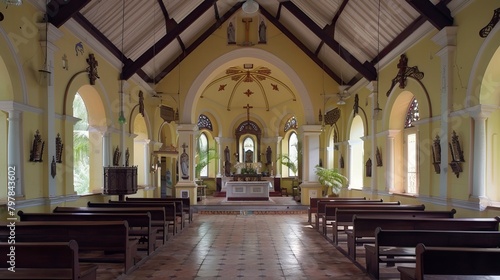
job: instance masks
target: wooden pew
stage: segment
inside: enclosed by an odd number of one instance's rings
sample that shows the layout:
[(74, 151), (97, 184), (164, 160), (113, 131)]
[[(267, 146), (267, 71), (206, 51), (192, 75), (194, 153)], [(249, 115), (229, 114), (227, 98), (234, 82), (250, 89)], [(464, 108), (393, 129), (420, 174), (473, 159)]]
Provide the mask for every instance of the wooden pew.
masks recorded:
[(415, 218), (411, 219), (405, 218), (367, 217), (364, 217), (355, 215), (353, 218), (353, 226), (352, 230), (346, 230), (347, 237), (348, 255), (352, 260), (356, 260), (356, 245), (374, 244), (375, 240), (375, 230), (379, 227), (388, 230), (446, 230), (469, 231), (499, 231), (499, 225), (500, 217), (492, 218), (436, 218), (432, 219), (426, 218)]
[(151, 226), (151, 215), (149, 212), (139, 213), (25, 213), (22, 211), (18, 211), (18, 216), (20, 217), (20, 221), (127, 221), (129, 226), (129, 236), (139, 237), (139, 242), (145, 240), (147, 245), (146, 249), (149, 256), (155, 249), (156, 235)]
[[(0, 279), (61, 279), (84, 280), (96, 280), (96, 274), (97, 266), (93, 264), (79, 264), (79, 257), (78, 244), (74, 239), (66, 242), (18, 242), (14, 244), (9, 244), (6, 242), (0, 242)], [(9, 271), (10, 263), (11, 246), (15, 246), (15, 268), (15, 272)]]
[(375, 232), (375, 245), (367, 244), (365, 247), (366, 269), (369, 275), (376, 279), (379, 279), (379, 270), (380, 264), (384, 263), (388, 266), (394, 266), (395, 263), (415, 263), (415, 248), (419, 243), (423, 243), (427, 246), (440, 247), (459, 247), (496, 248), (500, 247), (500, 232), (496, 231), (448, 231), (426, 230), (384, 230), (378, 227)]
[(325, 201), (318, 201), (317, 211), (315, 214), (315, 227), (318, 231), (320, 230), (319, 225), (320, 221), (322, 221), (325, 216), (325, 210), (327, 205), (371, 205), (375, 204), (380, 205), (378, 204), (389, 205), (398, 205), (400, 204), (399, 200), (398, 202), (385, 202), (381, 199), (377, 200), (353, 200), (339, 201), (335, 200)]
[(131, 207), (140, 208), (161, 207), (165, 209), (165, 219), (168, 227), (172, 226), (172, 235), (175, 235), (177, 232), (177, 222), (176, 207), (176, 203), (174, 202), (157, 203), (153, 206), (151, 203), (131, 202), (115, 202), (109, 203), (97, 203), (87, 202), (87, 206), (91, 208), (95, 207), (100, 208), (127, 208)]
[(164, 207), (151, 207), (147, 208), (143, 207), (115, 208), (109, 208), (87, 207), (65, 207), (57, 206), (53, 211), (53, 213), (146, 213), (150, 212), (151, 220), (152, 231), (157, 233), (157, 239), (162, 240), (162, 244), (165, 244), (168, 239), (168, 232), (167, 223), (165, 218), (166, 216)]
[(108, 203), (129, 204), (150, 204), (154, 206), (154, 205), (163, 206), (162, 204), (167, 203), (174, 203), (175, 207), (175, 215), (179, 220), (179, 227), (182, 231), (185, 225), (184, 215), (183, 202), (179, 200), (165, 201), (149, 202), (151, 201), (117, 201), (109, 200)]
[[(27, 242), (68, 242), (73, 239), (78, 243), (79, 251), (79, 262), (90, 262), (123, 263), (125, 273), (131, 272), (135, 263), (135, 258), (137, 254), (137, 239), (131, 239), (128, 232), (129, 228), (127, 221), (109, 221), (105, 222), (97, 221), (41, 221), (36, 222), (15, 222), (15, 239), (16, 243)], [(6, 223), (0, 223), (0, 242), (7, 242), (10, 235), (10, 230)], [(98, 251), (102, 253), (99, 255), (95, 254)]]
[(175, 198), (171, 197), (159, 198), (146, 198), (130, 197), (126, 197), (126, 201), (151, 201), (155, 202), (157, 201), (161, 202), (166, 201), (181, 201), (182, 203), (183, 208), (183, 212), (188, 215), (188, 221), (191, 223), (193, 220), (193, 210), (190, 203), (190, 198)]
[(340, 201), (347, 200), (366, 200), (366, 197), (330, 197), (312, 198), (311, 196), (309, 206), (307, 210), (308, 210), (308, 223), (312, 223), (312, 213), (317, 213), (317, 211), (318, 201), (325, 200), (323, 201), (334, 200)]
[[(410, 210), (401, 210), (396, 207), (385, 209), (376, 209), (370, 210), (355, 208), (345, 208), (335, 208), (335, 212), (334, 219), (331, 223), (333, 231), (333, 235), (332, 239), (335, 245), (338, 245), (339, 238), (338, 237), (339, 233), (352, 226), (352, 222), (354, 215), (366, 217), (398, 217), (402, 218), (406, 217), (411, 218), (453, 218), (456, 213), (455, 209), (448, 211), (424, 211), (424, 209)], [(330, 209), (326, 208), (326, 215), (328, 215)], [(326, 225), (324, 225), (326, 231)]]
[[(406, 267), (398, 267), (402, 279), (405, 280), (415, 279), (419, 280), (428, 279), (477, 279), (482, 276), (480, 279), (494, 279), (487, 276), (496, 276), (496, 280), (500, 274), (500, 267), (499, 263), (500, 255), (500, 248), (475, 248), (453, 247), (433, 247), (422, 244), (416, 246), (416, 268)], [(468, 274), (471, 278), (463, 277), (460, 278), (456, 276), (463, 276)]]

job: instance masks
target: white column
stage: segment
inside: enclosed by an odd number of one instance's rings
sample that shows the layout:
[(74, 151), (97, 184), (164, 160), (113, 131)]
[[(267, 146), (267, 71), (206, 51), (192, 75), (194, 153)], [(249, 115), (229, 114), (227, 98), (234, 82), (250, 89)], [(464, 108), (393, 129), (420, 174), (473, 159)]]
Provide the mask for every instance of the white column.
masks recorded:
[(224, 158), (224, 150), (222, 147), (221, 142), (221, 138), (219, 137), (214, 137), (214, 139), (216, 143), (217, 149), (219, 153), (218, 170), (217, 177), (222, 177), (224, 173), (223, 174)]
[(372, 106), (372, 113), (371, 126), (370, 130), (372, 136), (371, 139), (371, 158), (372, 162), (371, 179), (371, 186), (372, 192), (376, 193), (378, 190), (378, 176), (376, 161), (377, 140), (376, 136), (377, 120), (381, 112), (376, 110), (379, 108), (378, 101), (378, 88), (377, 81), (372, 81), (365, 87), (371, 91), (370, 96), (372, 100), (371, 104)]
[(482, 105), (478, 105), (472, 108), (471, 115), (474, 119), (474, 134), (473, 157), (472, 192), (472, 197), (477, 198), (481, 200), (486, 199), (486, 159), (488, 158), (487, 149), (486, 120), (493, 111), (497, 109), (492, 106)]
[(345, 167), (347, 170), (346, 177), (347, 175), (348, 181), (348, 185), (351, 185), (352, 175), (353, 174), (351, 168), (352, 170), (351, 164), (352, 160), (352, 156), (353, 140), (347, 140), (347, 148), (345, 162)]
[[(447, 151), (449, 141), (448, 137), (449, 127), (449, 116), (451, 109), (453, 97), (453, 72), (454, 54), (456, 47), (456, 40), (457, 26), (448, 26), (439, 31), (432, 39), (436, 44), (443, 48), (436, 53), (441, 58), (441, 65), (441, 113), (440, 141), (441, 151)], [(448, 152), (441, 152), (440, 193), (440, 197), (447, 197), (448, 189), (448, 163), (450, 162)]]
[(304, 183), (318, 183), (316, 174), (315, 173), (315, 166), (319, 164), (320, 156), (320, 145), (321, 125), (303, 125), (300, 129), (300, 133), (302, 141), (302, 179)]
[(150, 139), (145, 139), (144, 142), (144, 181), (143, 185), (146, 186), (150, 186), (150, 180), (151, 164), (151, 160), (150, 149), (149, 145), (151, 141)]
[(399, 134), (401, 130), (389, 130), (387, 134), (386, 143), (386, 157), (385, 161), (386, 169), (386, 185), (387, 191), (392, 192), (395, 190), (395, 136)]
[(54, 42), (58, 40), (63, 34), (58, 28), (49, 23), (39, 23), (40, 43), (41, 47), (46, 53), (44, 69), (43, 70), (48, 71), (48, 77), (46, 87), (46, 91), (47, 93), (46, 98), (41, 98), (46, 100), (45, 120), (46, 124), (46, 131), (47, 135), (41, 135), (47, 141), (44, 149), (47, 153), (47, 168), (45, 171), (47, 174), (48, 197), (53, 197), (57, 195), (56, 184), (56, 177), (51, 177), (51, 164), (56, 155), (55, 146), (55, 141), (57, 133), (55, 130), (55, 101), (54, 78), (54, 55), (58, 50)]
[(110, 161), (110, 155), (111, 157), (110, 148), (110, 132), (106, 130), (102, 132), (102, 140), (103, 160), (103, 166), (106, 167), (111, 166)]
[(8, 140), (7, 147), (8, 166), (14, 168), (15, 168), (15, 197), (23, 197), (24, 193), (22, 177), (22, 173), (23, 169), (21, 165), (22, 161), (21, 159), (22, 155), (21, 143), (23, 142), (21, 139), (21, 111), (13, 109), (9, 110), (8, 123)]
[[(275, 155), (276, 155), (275, 158), (277, 158), (277, 154), (278, 155), (282, 153), (281, 146), (281, 142), (283, 138), (278, 136), (277, 138), (276, 136)], [(275, 168), (275, 177), (281, 177), (281, 164), (279, 164), (275, 161), (274, 160), (273, 165)]]

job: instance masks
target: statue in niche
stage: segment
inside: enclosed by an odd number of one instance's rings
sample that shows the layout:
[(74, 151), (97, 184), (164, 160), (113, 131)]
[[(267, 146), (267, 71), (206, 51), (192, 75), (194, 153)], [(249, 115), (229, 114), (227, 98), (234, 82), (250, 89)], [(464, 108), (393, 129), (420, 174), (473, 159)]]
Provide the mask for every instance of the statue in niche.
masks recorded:
[(230, 176), (231, 168), (230, 156), (230, 152), (228, 147), (227, 145), (224, 151), (225, 162), (224, 163), (224, 175), (226, 176)]
[(119, 162), (121, 157), (121, 153), (118, 146), (117, 146), (114, 152), (113, 159), (113, 166), (119, 166)]
[(266, 35), (267, 26), (265, 24), (263, 20), (262, 19), (259, 25), (259, 43), (265, 43), (267, 42)]
[(372, 175), (372, 163), (371, 158), (369, 158), (366, 163), (365, 166), (366, 177), (371, 177)]
[(125, 157), (125, 166), (128, 167), (129, 165), (129, 159), (130, 155), (128, 147), (126, 150)]
[(270, 146), (268, 146), (266, 150), (266, 162), (267, 164), (271, 164), (272, 160), (272, 151)]
[(182, 146), (183, 150), (183, 152), (180, 157), (181, 169), (182, 175), (182, 179), (186, 179), (185, 180), (189, 179), (189, 156), (186, 152), (185, 150), (188, 146), (184, 143)]
[(236, 44), (235, 35), (235, 28), (233, 23), (231, 22), (229, 22), (229, 24), (227, 28), (227, 43), (230, 44)]
[(253, 161), (253, 151), (249, 150), (248, 149), (245, 153), (245, 163), (252, 163)]

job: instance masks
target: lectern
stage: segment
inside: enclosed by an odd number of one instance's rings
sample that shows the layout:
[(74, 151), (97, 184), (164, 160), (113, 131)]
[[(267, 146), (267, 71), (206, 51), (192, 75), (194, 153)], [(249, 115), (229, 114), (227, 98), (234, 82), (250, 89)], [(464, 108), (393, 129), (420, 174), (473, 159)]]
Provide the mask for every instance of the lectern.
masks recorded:
[(137, 166), (133, 167), (104, 167), (104, 185), (103, 194), (110, 195), (118, 195), (120, 201), (124, 201), (124, 195), (131, 194), (135, 194), (137, 191)]

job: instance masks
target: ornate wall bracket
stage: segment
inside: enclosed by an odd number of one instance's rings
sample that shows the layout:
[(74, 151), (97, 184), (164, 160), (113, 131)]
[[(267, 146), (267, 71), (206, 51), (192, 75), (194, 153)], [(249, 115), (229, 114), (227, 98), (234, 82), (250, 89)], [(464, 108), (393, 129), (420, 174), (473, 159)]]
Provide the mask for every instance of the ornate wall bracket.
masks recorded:
[(34, 140), (33, 142), (32, 149), (30, 152), (30, 157), (29, 161), (32, 162), (42, 162), (43, 160), (44, 140), (43, 142), (39, 133), (39, 130), (36, 130), (36, 132), (34, 136)]
[(89, 58), (86, 59), (87, 62), (89, 66), (88, 66), (86, 70), (88, 74), (89, 79), (89, 83), (92, 85), (95, 85), (95, 81), (100, 78), (97, 70), (98, 62), (95, 58), (94, 54), (89, 54)]
[(496, 8), (498, 9), (495, 9), (492, 17), (489, 23), (479, 31), (479, 33), (480, 37), (485, 38), (488, 36), (492, 29), (493, 29), (500, 19), (500, 8)]
[(377, 167), (381, 167), (383, 166), (382, 157), (381, 153), (379, 148), (377, 147), (376, 153)]
[(366, 163), (365, 166), (366, 177), (371, 177), (372, 175), (372, 162), (371, 158), (369, 158)]
[(463, 154), (458, 137), (455, 131), (453, 131), (452, 136), (452, 141), (449, 145), (450, 151), (452, 156), (452, 160), (450, 163), (450, 165), (453, 171), (457, 177), (458, 179), (460, 173), (463, 171), (461, 164), (463, 162), (465, 162)]
[(419, 81), (424, 78), (424, 73), (420, 71), (419, 70), (417, 66), (408, 67), (408, 60), (407, 55), (403, 54), (400, 56), (400, 60), (397, 66), (399, 70), (396, 76), (392, 80), (391, 86), (390, 87), (386, 94), (388, 97), (396, 84), (399, 84), (399, 88), (403, 89), (406, 87), (407, 83), (407, 77), (411, 77)]
[(56, 139), (56, 155), (55, 162), (58, 163), (62, 163), (62, 154), (64, 145), (63, 144), (59, 133), (58, 132)]
[(56, 161), (54, 155), (53, 158), (51, 165), (51, 175), (53, 179), (56, 175)]
[(440, 174), (441, 154), (440, 138), (437, 134), (436, 137), (433, 142), (432, 150), (433, 160), (433, 164), (436, 174)]

